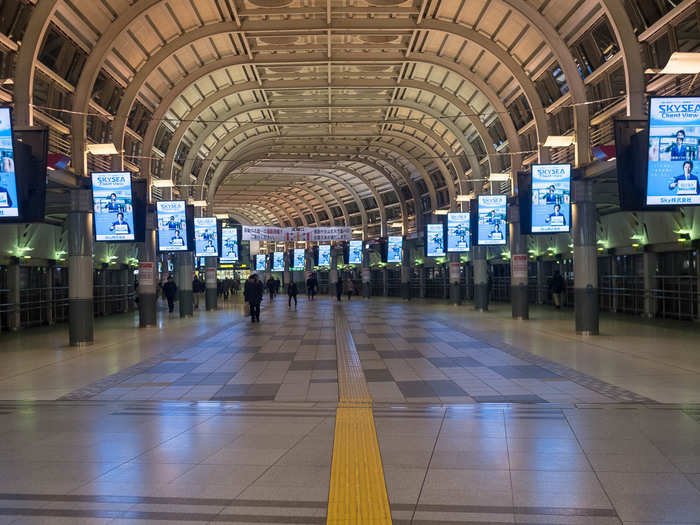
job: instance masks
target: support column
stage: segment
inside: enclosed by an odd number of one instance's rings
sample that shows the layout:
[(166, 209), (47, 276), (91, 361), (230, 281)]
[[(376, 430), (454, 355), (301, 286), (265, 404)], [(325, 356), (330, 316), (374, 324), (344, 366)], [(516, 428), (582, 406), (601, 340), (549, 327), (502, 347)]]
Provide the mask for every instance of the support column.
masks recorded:
[(283, 260), (284, 262), (284, 273), (283, 277), (284, 281), (284, 286), (288, 286), (292, 281), (292, 276), (290, 268), (291, 268), (291, 260), (292, 256), (288, 245), (285, 243), (285, 248)]
[(426, 270), (424, 265), (421, 265), (417, 268), (419, 280), (419, 298), (424, 299), (426, 296), (426, 277), (425, 272)]
[(108, 268), (107, 264), (102, 264), (102, 266), (99, 275), (99, 282), (98, 282), (100, 291), (99, 298), (99, 303), (100, 305), (98, 315), (105, 316), (107, 315), (107, 291), (108, 275), (107, 277)]
[(587, 335), (597, 335), (599, 331), (599, 297), (596, 240), (596, 223), (597, 211), (593, 196), (593, 190), (591, 182), (586, 180), (581, 180), (574, 183), (574, 195), (575, 201), (572, 207), (572, 218), (574, 249), (574, 291), (575, 313), (575, 328), (577, 333)]
[(654, 297), (654, 291), (657, 287), (657, 282), (656, 275), (658, 255), (653, 252), (643, 252), (643, 267), (644, 289), (644, 317), (651, 319), (656, 316), (656, 300)]
[(67, 217), (68, 235), (69, 307), (69, 345), (74, 346), (83, 346), (92, 344), (94, 337), (93, 277), (94, 273), (93, 262), (93, 237), (92, 198), (90, 190), (71, 190), (71, 210)]
[(611, 298), (611, 312), (616, 313), (619, 307), (619, 303), (617, 287), (617, 283), (618, 281), (616, 276), (618, 270), (617, 257), (616, 253), (610, 256), (610, 272), (611, 276), (609, 282)]
[(55, 296), (54, 292), (55, 276), (55, 262), (50, 260), (45, 275), (44, 285), (46, 290), (46, 321), (49, 326), (53, 326), (55, 323), (55, 313), (54, 304)]
[[(139, 327), (146, 327), (155, 326), (157, 321), (156, 316), (157, 307), (156, 306), (157, 285), (156, 280), (157, 273), (156, 234), (156, 219), (155, 210), (149, 204), (146, 216), (146, 225), (144, 246), (140, 254), (139, 269), (138, 303), (139, 313)], [(161, 255), (163, 273), (168, 276), (167, 259), (167, 255), (164, 259)]]
[(459, 305), (461, 302), (461, 292), (460, 287), (461, 275), (460, 270), (459, 253), (449, 253), (448, 256), (449, 264), (448, 268), (449, 284), (449, 292), (450, 302), (455, 305)]
[(509, 208), (510, 217), (509, 230), (511, 257), (511, 295), (512, 317), (515, 319), (524, 320), (529, 319), (528, 290), (528, 270), (527, 237), (522, 235), (520, 229), (520, 217), (519, 206), (516, 204), (511, 204)]
[(217, 309), (217, 277), (218, 257), (206, 257), (205, 262), (206, 266), (205, 295), (205, 307), (206, 311)]
[(338, 259), (337, 246), (331, 246), (331, 264), (329, 274), (329, 282), (328, 293), (331, 297), (335, 296), (336, 290), (336, 284), (338, 280), (337, 259)]
[(539, 256), (536, 264), (537, 266), (537, 304), (541, 305), (545, 304), (546, 300), (546, 279), (544, 273), (544, 261), (541, 260)]
[(472, 249), (473, 256), (474, 278), (474, 306), (477, 311), (487, 311), (489, 299), (488, 280), (488, 263), (486, 259), (486, 252), (487, 248), (483, 246), (474, 246)]
[(371, 295), (371, 278), (370, 261), (370, 257), (369, 252), (365, 249), (363, 244), (362, 257), (362, 293), (364, 298), (368, 299)]
[(388, 266), (384, 266), (382, 269), (382, 296), (384, 297), (388, 297), (389, 293), (388, 272), (389, 274)]
[(129, 282), (128, 278), (129, 272), (129, 267), (125, 266), (118, 270), (119, 274), (119, 285), (120, 295), (122, 296), (121, 303), (120, 311), (124, 313), (129, 312), (129, 300), (128, 296), (129, 288)]
[(403, 253), (402, 260), (400, 278), (400, 283), (401, 295), (402, 299), (406, 300), (410, 300), (410, 250), (407, 245), (407, 241), (404, 241)]
[(21, 317), (20, 313), (21, 307), (21, 299), (20, 264), (19, 258), (13, 257), (7, 269), (8, 289), (9, 289), (8, 300), (11, 308), (7, 315), (8, 321), (8, 328), (12, 331), (18, 331), (21, 326)]
[(193, 260), (191, 252), (182, 252), (177, 254), (177, 270), (178, 289), (179, 309), (180, 317), (189, 317), (193, 316), (193, 292), (192, 288), (193, 272)]

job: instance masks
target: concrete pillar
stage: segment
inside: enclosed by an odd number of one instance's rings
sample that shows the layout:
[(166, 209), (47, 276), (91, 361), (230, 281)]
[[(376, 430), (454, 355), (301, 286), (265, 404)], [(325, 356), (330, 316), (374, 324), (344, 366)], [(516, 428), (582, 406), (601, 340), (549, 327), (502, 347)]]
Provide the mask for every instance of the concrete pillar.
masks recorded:
[(55, 310), (54, 305), (55, 295), (54, 291), (55, 277), (55, 262), (50, 261), (44, 277), (44, 286), (46, 290), (46, 310), (45, 315), (46, 321), (49, 326), (53, 326), (56, 322), (55, 317)]
[(362, 293), (364, 298), (370, 298), (371, 294), (371, 281), (370, 258), (369, 253), (363, 246), (362, 255)]
[(617, 312), (619, 308), (619, 296), (617, 288), (618, 286), (618, 281), (617, 277), (618, 271), (618, 264), (617, 255), (610, 255), (610, 272), (612, 277), (610, 278), (611, 296), (611, 312)]
[(656, 300), (654, 296), (654, 290), (656, 290), (658, 285), (656, 277), (658, 256), (653, 252), (645, 252), (643, 254), (643, 268), (644, 290), (644, 317), (651, 319), (656, 316)]
[(574, 203), (572, 207), (572, 219), (574, 247), (574, 291), (575, 313), (575, 328), (577, 333), (587, 335), (597, 335), (599, 331), (599, 298), (596, 235), (596, 227), (597, 211), (593, 196), (593, 187), (589, 180), (574, 181)]
[(509, 226), (509, 233), (511, 256), (511, 295), (512, 317), (516, 319), (524, 320), (529, 319), (528, 288), (528, 268), (527, 237), (522, 235), (520, 231), (520, 217), (519, 206), (515, 204), (511, 204), (509, 208), (510, 219)]
[(419, 298), (424, 299), (426, 296), (426, 276), (425, 272), (426, 272), (425, 266), (421, 265), (417, 267), (419, 282)]
[(384, 297), (388, 297), (389, 293), (389, 281), (388, 283), (389, 271), (388, 266), (384, 266), (381, 273), (382, 275), (382, 296)]
[(145, 239), (143, 249), (140, 254), (139, 269), (139, 284), (137, 292), (139, 300), (138, 304), (139, 312), (139, 326), (144, 327), (155, 326), (157, 321), (156, 316), (157, 309), (156, 304), (158, 266), (157, 261), (161, 258), (163, 274), (167, 279), (168, 271), (168, 261), (166, 256), (156, 254), (156, 221), (155, 210), (149, 209), (146, 215), (146, 222)]
[(449, 294), (450, 302), (455, 305), (459, 305), (461, 301), (461, 291), (460, 287), (461, 275), (460, 270), (459, 253), (448, 253), (448, 262)]
[(217, 309), (217, 277), (218, 257), (206, 257), (205, 262), (206, 266), (205, 285), (205, 308), (207, 311)]
[(483, 246), (472, 246), (474, 273), (474, 305), (476, 310), (481, 311), (487, 311), (489, 299), (488, 280), (488, 263), (486, 257), (486, 252), (487, 248)]
[(100, 270), (99, 275), (98, 284), (100, 292), (99, 295), (99, 310), (98, 315), (107, 316), (107, 294), (108, 274), (107, 276), (108, 269), (106, 264), (103, 264)]
[(284, 263), (284, 275), (283, 273), (284, 286), (288, 286), (292, 282), (291, 265), (292, 254), (291, 253), (288, 246), (286, 245), (283, 259)]
[(402, 299), (406, 300), (410, 300), (410, 250), (407, 245), (407, 241), (404, 241), (403, 252), (400, 275), (400, 291)]
[(129, 290), (129, 267), (122, 267), (119, 271), (119, 287), (120, 293), (122, 297), (120, 303), (120, 311), (124, 313), (129, 312), (129, 296), (128, 298)]
[(21, 325), (21, 297), (20, 266), (18, 258), (13, 257), (7, 269), (8, 301), (10, 304), (10, 310), (7, 315), (8, 321), (8, 328), (12, 331), (16, 331), (20, 329)]
[(93, 277), (94, 273), (93, 264), (93, 237), (92, 198), (90, 190), (71, 190), (71, 210), (67, 216), (68, 242), (69, 302), (69, 345), (74, 346), (83, 346), (92, 344), (94, 337)]
[(537, 284), (537, 304), (541, 305), (545, 304), (546, 300), (546, 277), (544, 273), (544, 262), (539, 257), (536, 263), (537, 271), (537, 276), (536, 280)]
[(336, 284), (338, 280), (338, 272), (337, 268), (338, 258), (338, 246), (331, 246), (331, 264), (329, 274), (329, 282), (328, 293), (331, 297), (335, 296), (336, 292)]
[(193, 315), (193, 292), (192, 288), (193, 272), (193, 261), (192, 252), (181, 252), (177, 254), (176, 262), (179, 308), (180, 317), (189, 317)]

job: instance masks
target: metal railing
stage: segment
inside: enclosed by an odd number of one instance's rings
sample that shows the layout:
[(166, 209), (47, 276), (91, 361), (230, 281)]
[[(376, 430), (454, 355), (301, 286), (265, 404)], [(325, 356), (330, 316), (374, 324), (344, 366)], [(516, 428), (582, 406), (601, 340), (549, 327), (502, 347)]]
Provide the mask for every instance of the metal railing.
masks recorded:
[(605, 275), (600, 277), (599, 282), (600, 309), (605, 311), (638, 314), (644, 313), (644, 303), (645, 299), (644, 282), (642, 276), (616, 275)]
[(679, 276), (658, 275), (654, 279), (657, 286), (650, 291), (653, 311), (652, 312), (656, 317), (678, 319), (694, 319), (700, 317), (698, 311), (698, 277), (689, 275)]

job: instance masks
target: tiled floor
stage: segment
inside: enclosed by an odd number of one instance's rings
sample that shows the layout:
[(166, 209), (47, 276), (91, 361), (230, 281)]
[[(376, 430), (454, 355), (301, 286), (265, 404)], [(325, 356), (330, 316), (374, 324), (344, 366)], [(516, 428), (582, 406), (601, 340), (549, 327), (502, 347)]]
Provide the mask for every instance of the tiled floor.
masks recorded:
[[(647, 326), (630, 318), (603, 318), (603, 336), (589, 339), (573, 336), (567, 314), (536, 310), (530, 323), (513, 322), (504, 308), (484, 314), (436, 303), (355, 300), (341, 305), (374, 402), (374, 417), (393, 523), (418, 525), (467, 523), (494, 524), (603, 525), (700, 524), (700, 408), (692, 403), (700, 399), (700, 367), (694, 326)], [(98, 322), (96, 345), (82, 352), (62, 347), (61, 328), (0, 337), (0, 398), (11, 399), (0, 403), (0, 524), (325, 523), (333, 447), (338, 385), (334, 302), (323, 298), (290, 311), (280, 298), (263, 309), (261, 324), (250, 324), (237, 303), (187, 320), (163, 318), (161, 328), (138, 331), (127, 316)]]

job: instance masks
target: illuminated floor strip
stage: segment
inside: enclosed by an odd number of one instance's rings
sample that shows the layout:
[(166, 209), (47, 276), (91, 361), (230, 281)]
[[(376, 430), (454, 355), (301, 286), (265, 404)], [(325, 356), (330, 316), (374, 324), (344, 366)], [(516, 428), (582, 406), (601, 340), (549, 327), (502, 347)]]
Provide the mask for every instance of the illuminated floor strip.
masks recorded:
[(336, 307), (336, 336), (338, 371), (339, 401), (336, 416), (333, 454), (327, 517), (327, 524), (352, 523), (388, 524), (392, 522), (372, 409), (372, 399), (367, 386), (358, 354), (354, 345), (346, 318), (340, 307)]

